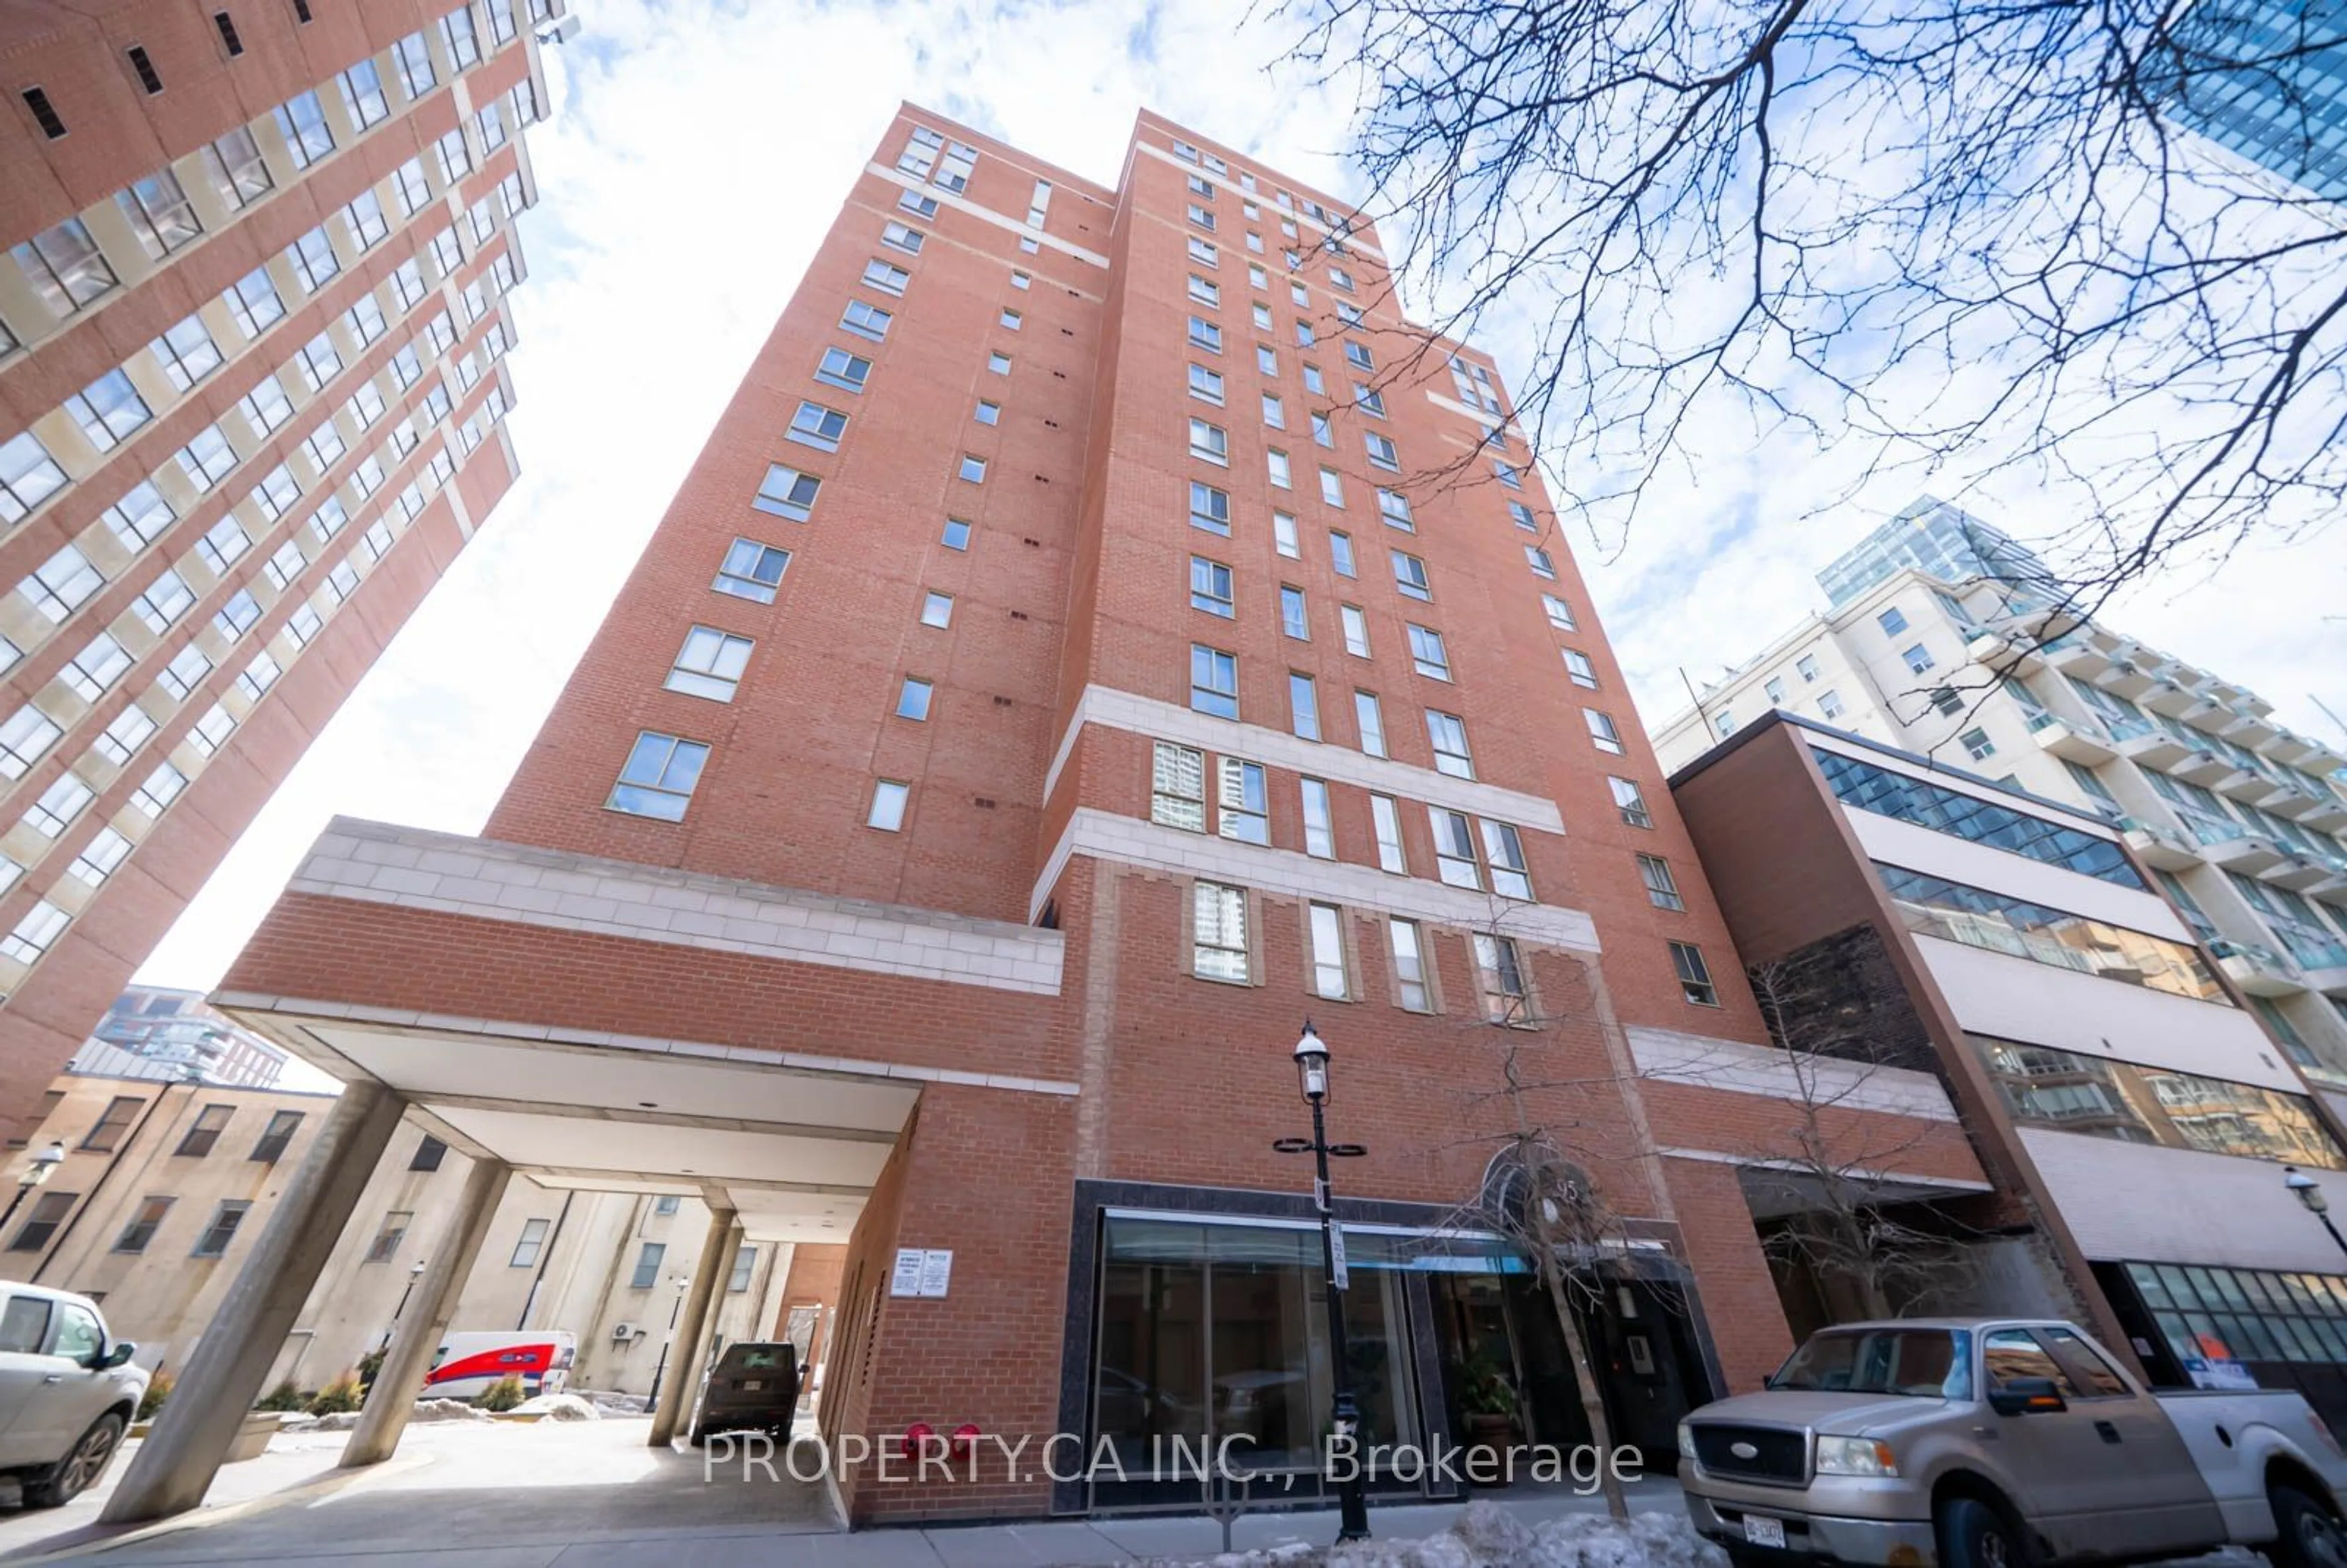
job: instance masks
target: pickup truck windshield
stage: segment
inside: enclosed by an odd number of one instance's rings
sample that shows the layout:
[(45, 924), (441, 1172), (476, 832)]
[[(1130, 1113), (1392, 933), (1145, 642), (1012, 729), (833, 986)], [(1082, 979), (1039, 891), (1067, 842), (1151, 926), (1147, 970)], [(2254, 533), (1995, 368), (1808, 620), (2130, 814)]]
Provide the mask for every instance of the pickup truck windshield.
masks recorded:
[(1773, 1389), (1862, 1393), (1941, 1398), (1968, 1398), (1970, 1383), (1969, 1347), (1966, 1336), (1943, 1329), (1875, 1329), (1819, 1332), (1799, 1348), (1769, 1383)]

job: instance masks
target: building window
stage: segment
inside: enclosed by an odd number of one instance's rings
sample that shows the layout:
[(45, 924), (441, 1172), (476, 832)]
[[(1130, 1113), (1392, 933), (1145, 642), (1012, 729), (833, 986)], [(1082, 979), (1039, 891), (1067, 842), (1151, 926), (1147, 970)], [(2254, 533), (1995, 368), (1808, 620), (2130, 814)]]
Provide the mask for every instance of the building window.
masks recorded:
[(681, 1204), (681, 1195), (672, 1194), (656, 1195), (651, 1212), (655, 1217), (673, 1217), (678, 1214)]
[(1323, 466), (1319, 470), (1319, 483), (1321, 497), (1324, 503), (1332, 507), (1342, 509), (1345, 505), (1341, 477), (1336, 470)]
[(1574, 684), (1589, 689), (1596, 689), (1599, 683), (1592, 662), (1586, 654), (1573, 649), (1562, 650), (1563, 658), (1570, 679)]
[(933, 629), (949, 629), (955, 602), (953, 596), (933, 590), (926, 592), (919, 618), (919, 624)]
[(76, 546), (67, 545), (19, 583), (17, 591), (44, 617), (54, 623), (61, 623), (102, 587), (106, 579)]
[(1327, 999), (1346, 999), (1351, 995), (1344, 950), (1343, 922), (1340, 910), (1335, 906), (1313, 901), (1308, 906), (1307, 927), (1310, 942), (1314, 994)]
[(907, 676), (903, 682), (895, 710), (896, 716), (917, 722), (926, 722), (929, 714), (933, 695), (933, 683), (927, 680)]
[(838, 348), (825, 348), (815, 376), (817, 381), (859, 395), (866, 386), (873, 362)]
[(1557, 575), (1553, 560), (1545, 549), (1538, 546), (1527, 545), (1523, 548), (1527, 563), (1535, 575), (1543, 579), (1553, 580)]
[(530, 1267), (536, 1265), (544, 1247), (551, 1224), (544, 1218), (531, 1218), (525, 1222), (509, 1259), (509, 1267)]
[(1812, 683), (1818, 679), (1819, 671), (1818, 663), (1814, 656), (1804, 655), (1796, 661), (1796, 670), (1805, 683)]
[(1200, 751), (1163, 741), (1154, 743), (1153, 764), (1152, 822), (1199, 834), (1205, 830), (1204, 754)]
[(1935, 661), (1926, 647), (1919, 642), (1903, 651), (1902, 657), (1908, 668), (1914, 673), (1920, 674), (1935, 668)]
[[(884, 340), (893, 321), (892, 313), (862, 301), (852, 301), (846, 307), (839, 324), (841, 329), (876, 342)], [(994, 355), (1003, 362), (998, 373), (1007, 373), (1008, 356)]]
[(71, 917), (64, 911), (43, 898), (36, 902), (5, 938), (0, 938), (0, 956), (28, 966), (36, 961), (66, 929)]
[(1362, 751), (1368, 755), (1383, 757), (1389, 754), (1382, 725), (1381, 709), (1377, 694), (1358, 690), (1355, 694), (1356, 716)]
[(610, 809), (670, 822), (681, 821), (712, 750), (708, 744), (655, 732), (641, 732), (605, 804)]
[(218, 1258), (224, 1255), (251, 1205), (248, 1200), (225, 1200), (220, 1203), (210, 1223), (192, 1249), (191, 1255), (198, 1258)]
[(108, 451), (152, 418), (151, 412), (127, 375), (119, 369), (109, 372), (66, 399), (63, 406), (95, 448), (101, 452)]
[(1348, 604), (1340, 606), (1340, 625), (1347, 653), (1365, 660), (1371, 657), (1368, 626), (1365, 614), (1359, 607)]
[(1368, 432), (1363, 435), (1368, 456), (1373, 466), (1393, 472), (1400, 472), (1397, 448), (1391, 439), (1378, 433)]
[(1482, 886), (1471, 823), (1464, 814), (1438, 806), (1429, 806), (1429, 817), (1434, 841), (1439, 877), (1445, 885), (1480, 892)]
[(756, 1245), (744, 1244), (739, 1246), (733, 1260), (727, 1286), (728, 1294), (739, 1294), (748, 1291), (754, 1272), (758, 1251)]
[(1353, 578), (1357, 576), (1356, 562), (1353, 543), (1348, 534), (1332, 529), (1328, 535), (1332, 569), (1339, 576)]
[(280, 1111), (272, 1113), (261, 1138), (256, 1143), (249, 1158), (251, 1162), (272, 1163), (282, 1157), (304, 1120), (302, 1112)]
[(8, 1245), (11, 1252), (40, 1252), (48, 1245), (79, 1198), (78, 1193), (53, 1192), (39, 1193), (27, 1214), (27, 1218)]
[(2016, 1123), (2124, 1141), (2332, 1169), (2347, 1168), (2347, 1157), (2322, 1130), (2304, 1098), (2264, 1088), (1973, 1034), (1967, 1038), (1986, 1065)]
[(945, 548), (965, 552), (969, 547), (971, 526), (967, 520), (948, 517), (945, 521), (941, 535), (941, 542)]
[(1406, 1009), (1423, 1012), (1433, 1010), (1420, 930), (1415, 922), (1397, 917), (1388, 918), (1388, 928), (1397, 1003)]
[(1238, 718), (1238, 705), (1235, 655), (1204, 645), (1193, 644), (1191, 655), (1191, 683), (1190, 706), (1195, 711), (1229, 719)]
[(789, 439), (828, 452), (835, 452), (847, 424), (847, 415), (813, 402), (801, 402), (786, 434)]
[(385, 1214), (363, 1259), (366, 1264), (387, 1263), (395, 1256), (414, 1216), (412, 1211), (389, 1211)]
[(1194, 886), (1194, 929), (1193, 970), (1198, 977), (1244, 984), (1250, 980), (1245, 892), (1238, 888), (1201, 881)]
[(31, 431), (25, 431), (0, 445), (0, 523), (13, 523), (22, 519), (67, 482), (64, 471), (51, 457), (46, 447)]
[(1227, 435), (1224, 428), (1201, 419), (1194, 417), (1189, 420), (1189, 448), (1191, 456), (1219, 466), (1227, 466), (1228, 446)]
[(1407, 630), (1414, 667), (1420, 675), (1448, 682), (1451, 678), (1445, 643), (1440, 631), (1411, 623)]
[(1512, 825), (1489, 819), (1481, 820), (1481, 828), (1486, 860), (1490, 868), (1493, 892), (1502, 897), (1530, 902), (1533, 897), (1528, 869), (1519, 833)]
[(2011, 897), (1878, 862), (1875, 868), (1906, 925), (1914, 932), (2079, 972), (2229, 1007), (2230, 1001), (2193, 947)]
[(446, 1144), (436, 1137), (427, 1134), (423, 1136), (412, 1156), (408, 1168), (412, 1172), (436, 1172), (440, 1169), (448, 1151)]
[(1428, 731), (1438, 771), (1451, 776), (1472, 780), (1475, 774), (1463, 721), (1458, 716), (1429, 709), (1426, 714)]
[(882, 832), (897, 832), (902, 828), (909, 800), (909, 784), (898, 781), (876, 780), (866, 825)]
[(1835, 752), (1812, 747), (1812, 753), (1829, 786), (1844, 804), (2000, 849), (2137, 890), (2146, 889), (2116, 841), (2021, 811), (2004, 804), (1945, 787)]
[(665, 1252), (665, 1245), (658, 1242), (645, 1242), (641, 1245), (629, 1286), (630, 1289), (648, 1290), (657, 1284)]
[(864, 283), (891, 296), (901, 296), (909, 282), (909, 272), (876, 258), (868, 261), (861, 278)]
[(1636, 857), (1642, 878), (1651, 903), (1666, 910), (1684, 911), (1685, 906), (1667, 862), (1654, 856), (1639, 854)]
[(1529, 1025), (1532, 1023), (1519, 951), (1512, 938), (1477, 933), (1471, 938), (1486, 1018), (1492, 1023), (1505, 1025)]
[(1908, 622), (1901, 610), (1895, 606), (1882, 611), (1877, 616), (1878, 622), (1886, 635), (1895, 635), (1906, 630)]
[(1408, 869), (1400, 827), (1398, 803), (1391, 797), (1380, 794), (1371, 794), (1370, 801), (1380, 869), (1390, 874), (1407, 875)]
[(231, 1104), (216, 1102), (205, 1105), (174, 1150), (175, 1156), (201, 1157), (210, 1153), (233, 1117), (234, 1108)]
[(1304, 589), (1284, 584), (1279, 590), (1281, 625), (1283, 633), (1288, 639), (1309, 641), (1308, 620)]
[(1235, 608), (1232, 572), (1227, 565), (1193, 555), (1190, 560), (1191, 601), (1193, 608), (1227, 619), (1235, 618)]
[(1231, 531), (1229, 497), (1226, 493), (1201, 482), (1192, 481), (1190, 485), (1189, 516), (1192, 526), (1227, 537)]
[(1390, 553), (1391, 562), (1398, 590), (1404, 595), (1423, 601), (1431, 601), (1430, 583), (1425, 564), (1421, 559), (1395, 548)]
[(1819, 696), (1819, 711), (1824, 717), (1830, 719), (1841, 716), (1845, 711), (1845, 705), (1837, 690), (1829, 690)]
[(143, 1198), (138, 1208), (116, 1240), (111, 1250), (116, 1253), (135, 1255), (144, 1253), (175, 1201), (172, 1196), (150, 1195)]
[(1307, 777), (1300, 780), (1300, 787), (1307, 853), (1317, 858), (1335, 858), (1330, 793), (1325, 781)]
[(988, 465), (985, 458), (974, 455), (965, 454), (960, 457), (958, 468), (958, 477), (960, 480), (974, 484), (984, 484)]
[(1407, 497), (1386, 488), (1379, 488), (1376, 491), (1381, 518), (1389, 525), (1405, 532), (1415, 532), (1414, 515)]
[(791, 559), (789, 551), (748, 538), (736, 538), (729, 548), (712, 589), (760, 603), (772, 604)]
[(691, 629), (663, 683), (671, 691), (727, 703), (733, 700), (753, 647), (753, 640), (698, 624)]
[(81, 1149), (97, 1152), (114, 1152), (119, 1145), (122, 1136), (148, 1102), (142, 1097), (117, 1096), (111, 1099), (97, 1122), (91, 1129), (80, 1144)]
[(1289, 456), (1286, 452), (1277, 448), (1268, 448), (1266, 453), (1267, 480), (1273, 487), (1284, 489), (1292, 488), (1292, 473)]
[(1697, 946), (1674, 940), (1669, 947), (1675, 968), (1686, 1000), (1691, 1004), (1711, 1007), (1719, 1006), (1715, 987), (1703, 955)]
[(1624, 754), (1624, 748), (1612, 717), (1601, 712), (1583, 708), (1583, 712), (1586, 728), (1594, 745), (1602, 752), (1617, 755)]
[(1961, 743), (1964, 746), (1971, 758), (1976, 761), (1984, 760), (1995, 753), (1996, 748), (1983, 730), (1977, 726), (1964, 732), (1960, 737)]
[(1221, 836), (1260, 845), (1269, 845), (1266, 780), (1261, 764), (1235, 758), (1219, 758), (1220, 786), (1218, 831)]
[(1317, 684), (1313, 677), (1291, 671), (1288, 679), (1292, 732), (1300, 738), (1315, 741), (1321, 739), (1320, 724), (1317, 699)]

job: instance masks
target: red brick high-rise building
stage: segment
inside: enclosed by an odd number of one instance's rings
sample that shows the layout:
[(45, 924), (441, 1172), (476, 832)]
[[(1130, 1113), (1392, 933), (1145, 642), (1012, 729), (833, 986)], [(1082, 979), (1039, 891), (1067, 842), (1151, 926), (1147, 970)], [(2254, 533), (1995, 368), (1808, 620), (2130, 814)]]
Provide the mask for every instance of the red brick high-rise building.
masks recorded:
[[(1308, 1019), (1333, 1052), (1332, 1136), (1367, 1147), (1336, 1175), (1349, 1254), (1350, 1380), (1378, 1441), (1455, 1440), (1510, 1389), (1522, 1437), (1567, 1445), (1584, 1429), (1556, 1326), (1508, 1245), (1460, 1217), (1520, 1124), (1545, 1129), (1616, 1221), (1587, 1256), (1589, 1328), (1618, 1435), (1667, 1465), (1681, 1409), (1772, 1368), (1788, 1336), (1740, 1176), (1792, 1120), (1768, 1039), (1489, 357), (1412, 329), (1398, 312), (1378, 231), (1326, 194), (1144, 114), (1112, 190), (908, 106), (878, 149), (480, 839), (341, 820), (321, 841), (214, 999), (346, 1081), (339, 1160), (371, 1161), (403, 1113), (465, 1152), (551, 1184), (698, 1193), (749, 1237), (848, 1243), (821, 1408), (826, 1434), (1075, 1434), (1145, 1469), (1152, 1439), (1245, 1437), (1258, 1464), (1307, 1466), (1332, 1388), (1308, 1165), (1271, 1146), (1309, 1126), (1290, 1051)], [(848, 1475), (841, 1493), (856, 1519), (1055, 1512), (1195, 1501), (1196, 1485), (1106, 1472), (1054, 1480), (1032, 1465), (946, 1484)], [(1936, 1082), (1910, 1072), (1901, 1087), (1827, 1109), (1828, 1130), (1882, 1132), (1915, 1189), (1976, 1192), (1983, 1178)], [(322, 1163), (294, 1212), (330, 1233), (349, 1211)], [(205, 1343), (282, 1333), (256, 1308)], [(170, 1506), (168, 1491), (134, 1487), (120, 1518)]]
[(132, 3), (96, 8), (34, 0), (8, 9), (0, 149), (0, 1102), (6, 1133), (27, 1131), (42, 1092), (410, 612), (514, 481), (517, 461), (501, 423), (513, 395), (501, 358), (515, 338), (504, 297), (524, 272), (511, 222), (536, 194), (521, 136), (548, 103), (531, 31), (561, 11), (548, 0)]

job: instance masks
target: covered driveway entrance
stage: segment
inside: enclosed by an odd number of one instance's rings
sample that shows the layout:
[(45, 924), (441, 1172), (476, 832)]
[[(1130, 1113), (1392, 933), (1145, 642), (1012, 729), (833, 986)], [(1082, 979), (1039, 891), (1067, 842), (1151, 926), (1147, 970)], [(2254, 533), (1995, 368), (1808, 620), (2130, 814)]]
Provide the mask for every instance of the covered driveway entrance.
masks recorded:
[[(132, 1522), (191, 1506), (204, 1495), (231, 1434), (395, 1126), (409, 1118), (474, 1163), (448, 1232), (430, 1245), (412, 1308), (394, 1334), (371, 1397), (339, 1460), (345, 1468), (380, 1462), (397, 1450), (418, 1388), (497, 1204), (516, 1172), (548, 1188), (696, 1196), (710, 1207), (710, 1226), (680, 1309), (672, 1366), (648, 1423), (630, 1422), (635, 1445), (665, 1452), (690, 1416), (723, 1280), (743, 1244), (846, 1242), (921, 1093), (919, 1081), (892, 1076), (885, 1067), (753, 1050), (223, 993), (222, 1009), (347, 1086), (184, 1373), (179, 1389), (105, 1508), (107, 1522)], [(771, 1486), (767, 1503), (792, 1517), (829, 1514), (819, 1488)]]

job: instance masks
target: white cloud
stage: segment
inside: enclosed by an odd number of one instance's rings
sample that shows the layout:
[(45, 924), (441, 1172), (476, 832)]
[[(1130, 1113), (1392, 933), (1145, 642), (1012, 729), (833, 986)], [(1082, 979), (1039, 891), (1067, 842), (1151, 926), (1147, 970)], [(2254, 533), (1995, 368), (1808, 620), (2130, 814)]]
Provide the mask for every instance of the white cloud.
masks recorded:
[[(520, 226), (531, 278), (516, 297), (518, 407), (509, 417), (523, 477), (140, 973), (156, 983), (210, 985), (220, 976), (328, 816), (335, 813), (477, 832), (759, 343), (763, 342), (901, 97), (925, 105), (1091, 179), (1113, 185), (1136, 112), (1145, 106), (1340, 195), (1358, 187), (1343, 159), (1347, 105), (1314, 87), (1279, 33), (1250, 18), (1247, 0), (1177, 6), (911, 4), (579, 5), (582, 36), (546, 54), (558, 109), (528, 136), (542, 201)], [(1799, 521), (1809, 455), (1761, 444), (1677, 478), (1678, 504), (1626, 541), (1573, 540), (1648, 717), (1678, 707), (1676, 665), (1696, 673), (1747, 653), (1819, 600), (1808, 574), (1909, 497), (1885, 494), (1824, 523)], [(2319, 619), (2338, 605), (2342, 556), (2335, 539), (2280, 559), (2245, 556), (2210, 582), (2137, 594), (2116, 622), (2268, 692), (2294, 726), (2320, 725), (2298, 700), (2340, 670), (2341, 624)], [(1524, 364), (1530, 345), (1486, 334), (1504, 371)], [(2055, 530), (2022, 510), (1994, 516), (2021, 532)]]

